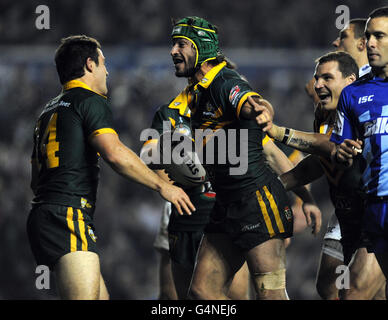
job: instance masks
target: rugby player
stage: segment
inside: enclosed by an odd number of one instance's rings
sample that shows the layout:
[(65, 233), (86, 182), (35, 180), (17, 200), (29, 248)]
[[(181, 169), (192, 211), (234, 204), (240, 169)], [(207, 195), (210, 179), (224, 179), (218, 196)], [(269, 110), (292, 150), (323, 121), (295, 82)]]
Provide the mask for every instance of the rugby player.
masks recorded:
[(370, 241), (369, 251), (374, 253), (386, 278), (388, 274), (388, 251), (387, 208), (388, 186), (387, 157), (388, 147), (386, 143), (387, 131), (385, 131), (388, 99), (388, 7), (382, 7), (375, 10), (369, 15), (365, 31), (367, 42), (367, 52), (369, 64), (372, 68), (372, 72), (343, 90), (337, 109), (337, 121), (330, 140), (338, 145), (333, 157), (335, 161), (348, 166), (352, 166), (360, 154), (364, 162), (364, 168), (362, 176), (362, 186), (366, 195), (365, 206), (365, 213), (363, 221), (363, 227)]
[[(189, 294), (191, 299), (227, 299), (225, 289), (235, 274), (246, 261), (253, 280), (257, 299), (288, 299), (285, 287), (285, 252), (284, 239), (292, 235), (293, 217), (286, 193), (277, 177), (265, 163), (262, 144), (264, 132), (270, 128), (273, 112), (272, 105), (251, 89), (248, 83), (236, 72), (228, 68), (224, 56), (219, 50), (217, 28), (202, 18), (188, 17), (175, 22), (172, 33), (173, 45), (171, 51), (176, 76), (188, 78), (190, 84), (181, 94), (187, 99), (191, 114), (191, 129), (210, 129), (212, 139), (218, 133), (236, 129), (237, 135), (248, 133), (248, 151), (245, 155), (249, 164), (246, 172), (238, 175), (231, 175), (229, 170), (234, 168), (227, 158), (226, 164), (217, 163), (218, 156), (223, 154), (214, 153), (214, 163), (204, 163), (212, 184), (217, 194), (216, 200), (199, 251)], [(318, 233), (320, 225), (320, 212), (310, 197), (303, 205), (305, 213), (310, 225), (315, 220), (313, 231)], [(239, 150), (241, 146), (237, 142), (228, 147)], [(304, 201), (310, 196), (303, 195)]]
[(98, 40), (82, 35), (64, 38), (56, 51), (55, 61), (60, 81), (63, 86), (62, 92), (45, 106), (37, 121), (34, 134), (34, 146), (32, 156), (32, 177), (31, 186), (35, 196), (32, 202), (32, 208), (28, 217), (27, 228), (30, 245), (38, 265), (46, 265), (55, 273), (59, 295), (63, 299), (108, 299), (109, 295), (100, 270), (100, 264), (93, 221), (99, 172), (98, 161), (100, 156), (118, 173), (125, 177), (159, 192), (163, 198), (173, 203), (179, 213), (191, 214), (195, 209), (188, 197), (182, 189), (167, 183), (146, 166), (139, 157), (122, 143), (113, 127), (111, 110), (107, 102), (107, 88), (106, 79), (108, 74), (105, 64), (105, 59)]

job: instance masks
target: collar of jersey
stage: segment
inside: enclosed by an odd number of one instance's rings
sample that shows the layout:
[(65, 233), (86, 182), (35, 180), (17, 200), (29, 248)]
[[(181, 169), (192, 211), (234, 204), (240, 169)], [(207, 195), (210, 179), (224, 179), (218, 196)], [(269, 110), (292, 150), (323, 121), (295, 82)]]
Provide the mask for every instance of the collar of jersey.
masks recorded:
[(191, 114), (190, 109), (188, 106), (189, 104), (189, 86), (188, 86), (170, 103), (168, 107), (172, 109), (177, 109), (179, 110), (179, 114), (186, 117), (190, 117)]
[(80, 87), (93, 92), (101, 96), (106, 99), (107, 99), (107, 97), (101, 94), (100, 94), (93, 90), (87, 85), (83, 82), (79, 80), (73, 80), (66, 82), (63, 86), (63, 91), (65, 91), (73, 88)]
[(198, 86), (199, 85), (203, 87), (204, 88), (208, 88), (216, 76), (226, 65), (227, 64), (226, 61), (223, 61), (223, 62), (214, 67), (208, 72), (205, 75), (194, 87), (194, 90), (197, 90)]

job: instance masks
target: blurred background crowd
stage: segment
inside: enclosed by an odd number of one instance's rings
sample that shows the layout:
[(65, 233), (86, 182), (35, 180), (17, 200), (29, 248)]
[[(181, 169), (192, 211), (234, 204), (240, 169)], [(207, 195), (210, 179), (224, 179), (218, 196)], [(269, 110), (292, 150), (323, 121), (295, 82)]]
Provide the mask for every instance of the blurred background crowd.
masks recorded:
[[(138, 153), (141, 147), (140, 132), (150, 126), (154, 111), (162, 104), (175, 97), (185, 85), (185, 80), (175, 78), (169, 53), (170, 47), (171, 17), (177, 18), (189, 15), (196, 15), (206, 18), (219, 27), (220, 44), (225, 54), (237, 64), (239, 70), (257, 91), (272, 102), (276, 110), (275, 123), (303, 130), (312, 130), (313, 107), (304, 90), (305, 83), (313, 76), (315, 58), (331, 50), (331, 42), (338, 36), (336, 7), (346, 5), (350, 10), (350, 18), (365, 17), (375, 8), (386, 5), (386, 1), (367, 1), (331, 0), (320, 1), (298, 0), (246, 0), (240, 1), (208, 0), (113, 0), (109, 1), (96, 0), (26, 1), (2, 0), (0, 4), (0, 269), (0, 299), (57, 299), (54, 281), (49, 290), (35, 288), (35, 264), (27, 240), (25, 225), (32, 196), (30, 189), (30, 160), (34, 122), (46, 102), (61, 91), (53, 60), (54, 52), (61, 38), (73, 34), (85, 34), (97, 38), (101, 43), (107, 60), (109, 95), (116, 128), (123, 142)], [(159, 224), (163, 201), (157, 194), (122, 178), (101, 161), (101, 176), (95, 220), (103, 274), (112, 299), (156, 299), (158, 292), (158, 256), (152, 246)], [(323, 213), (324, 224), (319, 236), (313, 237), (308, 230), (294, 237), (287, 251), (287, 289), (291, 299), (319, 299), (315, 287), (315, 275), (319, 260), (321, 242), (332, 208), (329, 202), (326, 181), (322, 179), (312, 185), (312, 191)], [(34, 24), (38, 16), (34, 9), (42, 3), (50, 8), (50, 30), (38, 30)]]

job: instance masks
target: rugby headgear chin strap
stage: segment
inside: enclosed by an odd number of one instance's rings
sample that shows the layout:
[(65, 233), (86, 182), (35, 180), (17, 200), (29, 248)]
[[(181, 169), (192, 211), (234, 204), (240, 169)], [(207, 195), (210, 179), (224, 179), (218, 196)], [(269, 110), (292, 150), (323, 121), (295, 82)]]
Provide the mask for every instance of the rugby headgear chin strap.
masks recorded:
[(173, 39), (178, 38), (184, 38), (190, 41), (193, 45), (196, 51), (196, 59), (194, 69), (198, 70), (205, 61), (216, 59), (221, 53), (219, 48), (217, 28), (204, 19), (195, 16), (191, 16), (182, 19), (174, 23), (173, 29), (171, 35)]

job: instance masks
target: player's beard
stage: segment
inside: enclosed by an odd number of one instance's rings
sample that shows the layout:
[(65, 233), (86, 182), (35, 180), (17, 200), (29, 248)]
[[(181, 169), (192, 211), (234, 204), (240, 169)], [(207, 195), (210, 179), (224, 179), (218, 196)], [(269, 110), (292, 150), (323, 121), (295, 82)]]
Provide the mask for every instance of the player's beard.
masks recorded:
[(194, 67), (195, 63), (195, 56), (190, 56), (192, 57), (188, 57), (186, 64), (185, 62), (185, 67), (183, 71), (176, 70), (175, 75), (178, 77), (182, 77), (189, 78), (193, 77), (197, 70), (198, 69)]

